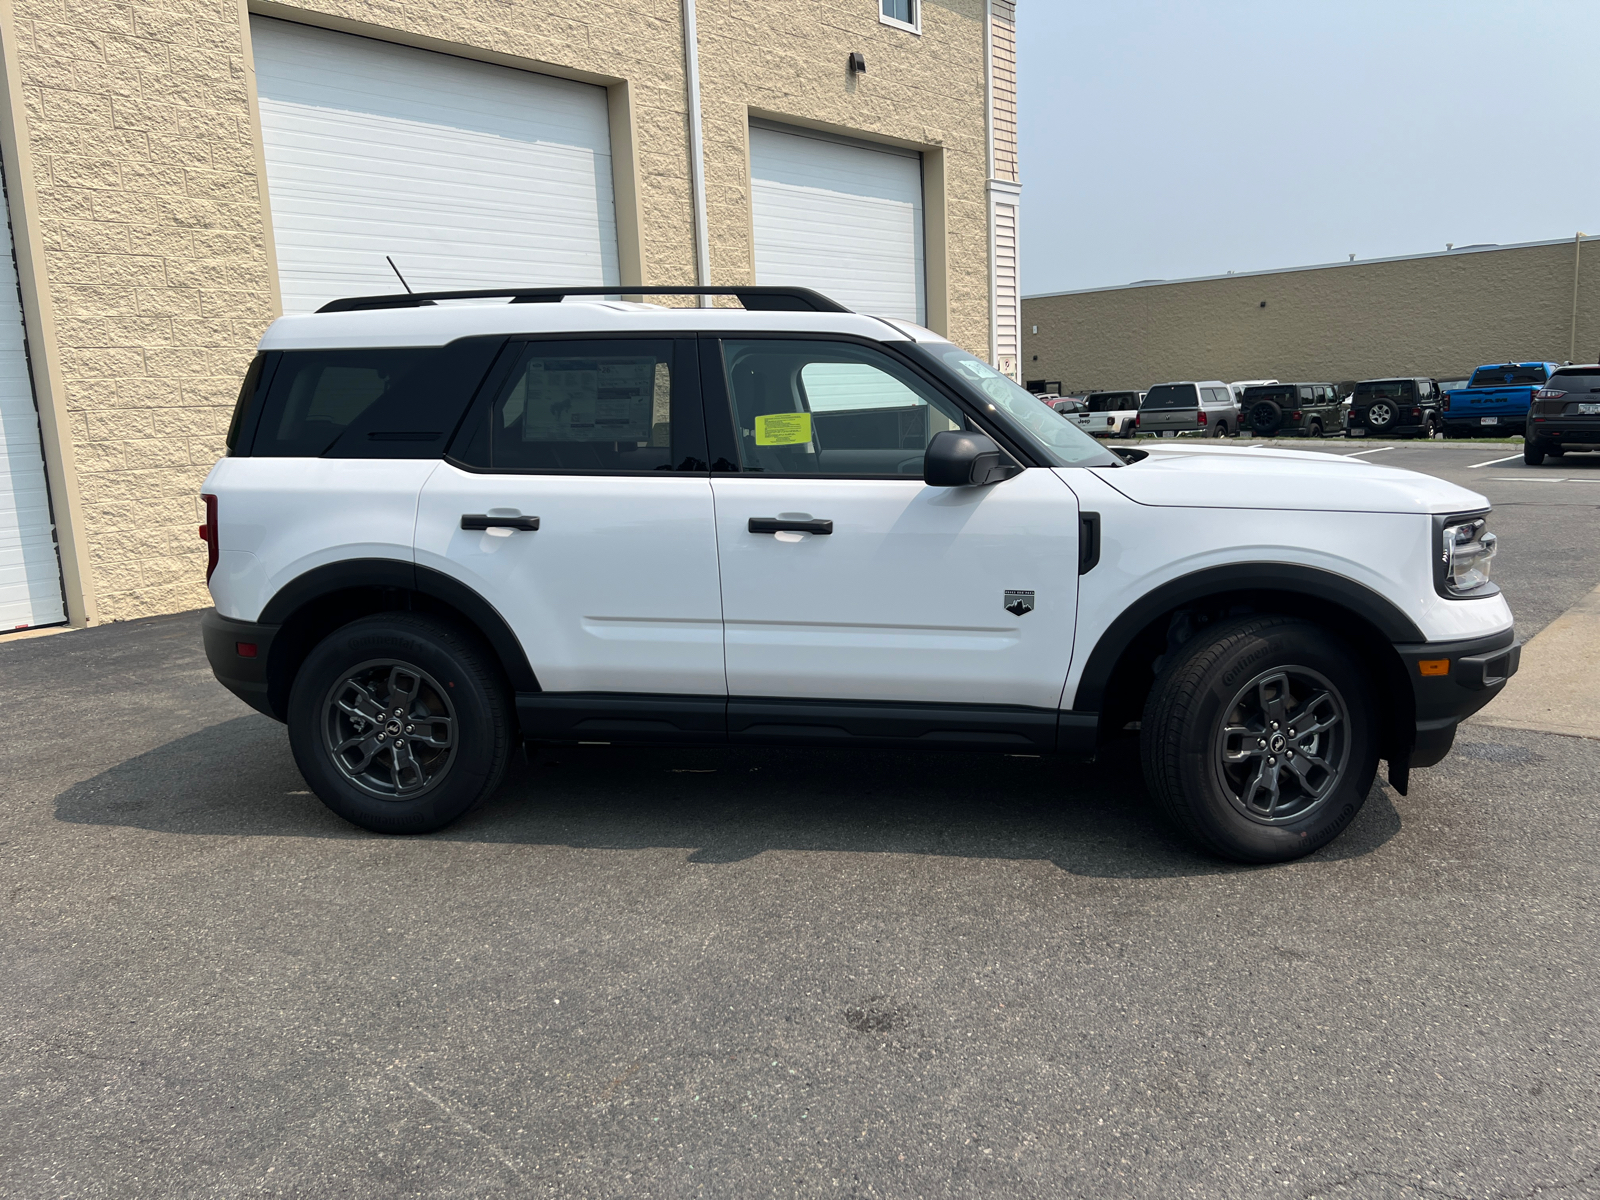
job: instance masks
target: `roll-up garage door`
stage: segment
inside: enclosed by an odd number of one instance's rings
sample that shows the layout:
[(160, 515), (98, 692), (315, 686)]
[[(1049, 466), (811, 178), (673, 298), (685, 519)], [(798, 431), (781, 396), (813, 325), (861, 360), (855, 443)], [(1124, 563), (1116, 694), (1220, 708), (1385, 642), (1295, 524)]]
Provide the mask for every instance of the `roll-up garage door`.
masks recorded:
[(753, 217), (757, 283), (812, 286), (858, 312), (925, 322), (925, 265), (921, 159), (918, 153), (753, 122), (750, 131)]
[(401, 290), (384, 256), (391, 256), (413, 290), (619, 283), (606, 91), (600, 87), (261, 17), (250, 18), (275, 243), (285, 312), (309, 312), (331, 298)]
[(29, 370), (8, 211), (0, 202), (0, 272), (0, 631), (60, 623), (66, 620), (61, 576), (42, 452), (40, 428)]

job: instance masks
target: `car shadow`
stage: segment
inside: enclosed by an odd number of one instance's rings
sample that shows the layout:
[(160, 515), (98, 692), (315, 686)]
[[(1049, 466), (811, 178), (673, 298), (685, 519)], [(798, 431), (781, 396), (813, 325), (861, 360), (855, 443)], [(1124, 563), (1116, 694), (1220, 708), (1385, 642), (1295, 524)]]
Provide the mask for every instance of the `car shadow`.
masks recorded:
[[(516, 756), (506, 781), (486, 805), (430, 839), (455, 842), (549, 845), (598, 850), (683, 849), (692, 863), (717, 864), (744, 861), (769, 850), (922, 855), (1046, 861), (1073, 875), (1106, 879), (1210, 875), (1250, 870), (1198, 854), (1160, 819), (1143, 785), (1132, 739), (1110, 748), (1092, 765), (1047, 758), (948, 753), (921, 755), (858, 751), (586, 746), (530, 749)], [(253, 714), (219, 723), (118, 764), (55, 797), (57, 820), (201, 836), (373, 839), (329, 812), (308, 790), (294, 764), (282, 725)], [(1309, 862), (1330, 862), (1367, 855), (1393, 837), (1402, 825), (1385, 785), (1377, 784), (1353, 826)]]

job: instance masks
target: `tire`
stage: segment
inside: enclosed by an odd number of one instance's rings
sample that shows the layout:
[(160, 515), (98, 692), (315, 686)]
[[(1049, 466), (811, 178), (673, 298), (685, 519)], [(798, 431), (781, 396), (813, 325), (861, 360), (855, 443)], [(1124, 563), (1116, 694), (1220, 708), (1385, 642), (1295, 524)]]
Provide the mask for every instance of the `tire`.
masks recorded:
[(1220, 421), (1212, 427), (1212, 438), (1222, 438), (1228, 436), (1228, 428), (1225, 422)]
[(1394, 405), (1387, 401), (1380, 400), (1373, 403), (1368, 407), (1366, 421), (1367, 425), (1374, 433), (1382, 435), (1387, 433), (1390, 428), (1398, 419), (1398, 410)]
[(1309, 424), (1307, 433), (1309, 437), (1319, 439), (1324, 436), (1323, 427), (1319, 420), (1312, 420)]
[[(467, 632), (434, 618), (407, 612), (369, 616), (333, 631), (311, 651), (294, 680), (287, 709), (290, 745), (302, 775), (328, 808), (351, 823), (380, 834), (420, 834), (440, 830), (483, 802), (496, 788), (504, 773), (513, 739), (512, 706), (509, 690), (489, 651)], [(393, 747), (397, 735), (407, 748), (402, 758)]]
[[(1141, 759), (1148, 788), (1172, 822), (1205, 851), (1243, 863), (1269, 863), (1291, 860), (1318, 850), (1346, 828), (1363, 806), (1378, 768), (1372, 690), (1350, 647), (1320, 627), (1290, 616), (1255, 616), (1228, 621), (1203, 630), (1168, 658), (1142, 712)], [(1304, 734), (1292, 739), (1273, 720), (1292, 728), (1297, 718), (1332, 722), (1309, 740)], [(1245, 738), (1224, 729), (1259, 727), (1262, 737)], [(1277, 794), (1256, 788), (1270, 770), (1276, 782)], [(1279, 679), (1288, 680), (1288, 703), (1282, 701)], [(1319, 764), (1303, 774), (1296, 767), (1313, 760)], [(1290, 749), (1300, 752), (1299, 764), (1290, 764)], [(1225, 762), (1224, 754), (1244, 755)]]
[(1542, 465), (1546, 456), (1546, 451), (1542, 446), (1532, 440), (1525, 440), (1523, 455), (1525, 464), (1532, 466)]
[(1253, 404), (1249, 412), (1249, 424), (1255, 436), (1260, 437), (1272, 436), (1281, 429), (1283, 422), (1283, 414), (1281, 406), (1270, 400), (1263, 400)]

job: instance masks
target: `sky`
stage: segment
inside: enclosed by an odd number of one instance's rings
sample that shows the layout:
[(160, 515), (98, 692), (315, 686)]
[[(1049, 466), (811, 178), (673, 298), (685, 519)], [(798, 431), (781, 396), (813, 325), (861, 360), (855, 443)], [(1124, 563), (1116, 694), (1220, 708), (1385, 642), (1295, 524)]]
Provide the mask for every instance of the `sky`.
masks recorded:
[(1018, 7), (1023, 292), (1031, 294), (1216, 274), (1427, 252), (1477, 243), (1510, 244), (1600, 231), (1600, 1), (1366, 0), (1020, 0)]

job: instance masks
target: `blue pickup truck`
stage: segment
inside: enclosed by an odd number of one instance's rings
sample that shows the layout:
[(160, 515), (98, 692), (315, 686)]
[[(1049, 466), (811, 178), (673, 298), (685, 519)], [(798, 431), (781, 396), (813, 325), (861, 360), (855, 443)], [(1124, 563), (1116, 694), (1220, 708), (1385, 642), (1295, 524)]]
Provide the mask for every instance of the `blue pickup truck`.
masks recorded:
[(1466, 388), (1446, 391), (1443, 418), (1446, 438), (1520, 435), (1525, 433), (1528, 413), (1534, 393), (1542, 388), (1549, 376), (1560, 365), (1552, 362), (1526, 362), (1483, 365), (1475, 370)]

